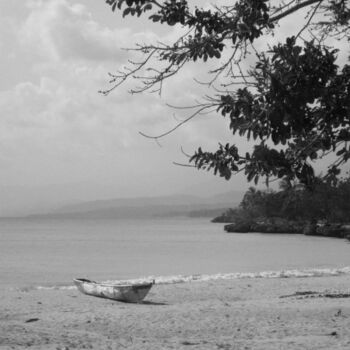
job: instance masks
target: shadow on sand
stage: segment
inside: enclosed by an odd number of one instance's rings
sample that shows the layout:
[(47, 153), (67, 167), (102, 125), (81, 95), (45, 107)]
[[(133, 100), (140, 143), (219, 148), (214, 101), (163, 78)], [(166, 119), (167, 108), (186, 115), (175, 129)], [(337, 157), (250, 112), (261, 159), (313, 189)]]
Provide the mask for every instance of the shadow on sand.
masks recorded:
[(170, 304), (159, 302), (147, 301), (143, 301), (139, 304), (149, 305), (153, 305), (162, 306), (168, 305)]

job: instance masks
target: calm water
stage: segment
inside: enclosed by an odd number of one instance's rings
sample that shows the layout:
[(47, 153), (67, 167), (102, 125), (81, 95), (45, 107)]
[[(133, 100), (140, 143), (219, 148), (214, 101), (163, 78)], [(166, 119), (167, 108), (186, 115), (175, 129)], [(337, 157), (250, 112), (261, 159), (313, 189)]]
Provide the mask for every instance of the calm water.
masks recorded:
[(157, 219), (132, 221), (122, 220), (97, 221), (61, 220), (0, 220), (0, 287), (39, 285), (69, 285), (74, 277), (82, 277), (101, 280), (133, 279), (148, 276), (163, 276), (246, 272), (277, 271), (289, 269), (322, 268), (339, 268), (350, 266), (350, 244), (343, 240), (295, 235), (227, 234), (223, 231), (223, 225), (210, 223), (207, 219)]

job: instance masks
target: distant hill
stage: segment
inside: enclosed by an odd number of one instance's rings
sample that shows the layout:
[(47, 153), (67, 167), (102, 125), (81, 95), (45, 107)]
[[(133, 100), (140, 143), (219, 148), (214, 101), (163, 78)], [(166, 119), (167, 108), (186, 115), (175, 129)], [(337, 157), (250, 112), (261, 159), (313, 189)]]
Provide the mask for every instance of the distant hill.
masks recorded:
[(203, 197), (187, 195), (173, 195), (157, 197), (121, 198), (82, 202), (77, 204), (64, 206), (54, 211), (43, 214), (30, 215), (30, 217), (57, 218), (74, 218), (107, 219), (130, 218), (169, 217), (179, 216), (198, 217), (212, 217), (217, 215), (228, 208), (236, 207), (240, 202), (243, 196), (244, 192), (236, 191), (219, 194), (213, 196)]

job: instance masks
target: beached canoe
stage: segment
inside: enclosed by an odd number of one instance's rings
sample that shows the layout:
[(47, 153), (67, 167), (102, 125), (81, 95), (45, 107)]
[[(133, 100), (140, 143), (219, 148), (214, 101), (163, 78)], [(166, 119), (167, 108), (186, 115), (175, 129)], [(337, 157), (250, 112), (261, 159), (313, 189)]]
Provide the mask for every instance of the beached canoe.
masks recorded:
[(85, 279), (74, 279), (74, 284), (77, 286), (78, 290), (84, 294), (99, 297), (120, 301), (124, 302), (137, 303), (141, 302), (146, 296), (154, 283), (155, 282), (132, 284), (109, 284), (99, 283)]

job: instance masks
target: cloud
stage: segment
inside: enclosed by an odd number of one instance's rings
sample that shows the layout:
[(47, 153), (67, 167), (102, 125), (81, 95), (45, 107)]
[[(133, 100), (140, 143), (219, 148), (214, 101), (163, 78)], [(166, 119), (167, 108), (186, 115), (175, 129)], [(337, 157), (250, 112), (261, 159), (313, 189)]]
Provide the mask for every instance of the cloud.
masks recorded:
[[(0, 65), (4, 71), (0, 93), (0, 183), (7, 185), (28, 185), (84, 181), (99, 185), (107, 183), (122, 193), (136, 195), (136, 190), (151, 195), (153, 190), (166, 193), (182, 186), (185, 181), (190, 186), (200, 178), (197, 172), (173, 166), (172, 161), (187, 162), (180, 150), (181, 145), (190, 153), (200, 145), (214, 148), (217, 142), (228, 138), (225, 121), (217, 122), (218, 116), (201, 116), (161, 141), (162, 148), (137, 133), (141, 131), (154, 135), (167, 131), (189, 112), (167, 107), (166, 102), (180, 106), (191, 104), (207, 91), (205, 87), (200, 88), (190, 77), (206, 72), (206, 65), (190, 65), (164, 85), (163, 95), (145, 93), (132, 96), (126, 92), (135, 82), (127, 82), (107, 97), (96, 92), (108, 85), (107, 71), (113, 72), (125, 63), (132, 53), (123, 51), (120, 47), (130, 47), (136, 42), (153, 42), (159, 39), (157, 35), (147, 28), (123, 27), (126, 22), (109, 25), (89, 13), (88, 3), (93, 11), (98, 7), (93, 0), (89, 2), (61, 0), (26, 1), (27, 5), (18, 16), (15, 5), (7, 6), (3, 13), (0, 3), (0, 27), (11, 28), (11, 40), (1, 40), (2, 50), (13, 57), (0, 56)], [(177, 27), (168, 32), (162, 32), (162, 41), (171, 40), (180, 33)]]
[(123, 28), (111, 29), (93, 20), (92, 15), (83, 4), (70, 3), (66, 0), (31, 1), (28, 5), (30, 12), (20, 31), (20, 40), (30, 49), (34, 48), (39, 56), (49, 57), (58, 60), (73, 60), (80, 59), (100, 62), (104, 60), (111, 61), (118, 61), (126, 59), (127, 55), (121, 48), (130, 46), (133, 41), (133, 37), (146, 39), (153, 33), (133, 34), (129, 28)]
[[(165, 84), (162, 98), (155, 94), (142, 94), (131, 96), (126, 91), (135, 81), (122, 86), (106, 98), (96, 92), (107, 85), (107, 71), (122, 45), (127, 46), (133, 41), (142, 41), (157, 36), (148, 31), (143, 34), (138, 30), (133, 31), (129, 28), (111, 29), (94, 21), (85, 5), (70, 3), (66, 0), (28, 1), (28, 13), (20, 27), (18, 44), (25, 47), (33, 64), (27, 67), (35, 77), (34, 81), (22, 81), (0, 95), (0, 107), (3, 112), (1, 119), (2, 153), (14, 158), (37, 157), (41, 156), (71, 159), (85, 159), (86, 155), (94, 157), (111, 152), (125, 153), (130, 152), (138, 152), (139, 147), (154, 149), (154, 143), (145, 140), (137, 133), (141, 131), (153, 135), (158, 135), (170, 129), (191, 112), (173, 109), (166, 106), (166, 102), (179, 106), (190, 105), (204, 93), (206, 88), (199, 89), (197, 84), (189, 77), (202, 73), (207, 69), (206, 65), (190, 65)], [(162, 140), (162, 144), (172, 149), (169, 154), (178, 154), (181, 144), (192, 150), (200, 144), (217, 144), (217, 141), (227, 137), (226, 126), (214, 126), (213, 118), (202, 116), (199, 120), (208, 120), (213, 126), (206, 130), (206, 122), (189, 123), (167, 139)], [(165, 34), (164, 40), (171, 40), (181, 32), (178, 27), (171, 32)], [(121, 60), (126, 61), (126, 57), (119, 56), (115, 61)]]

